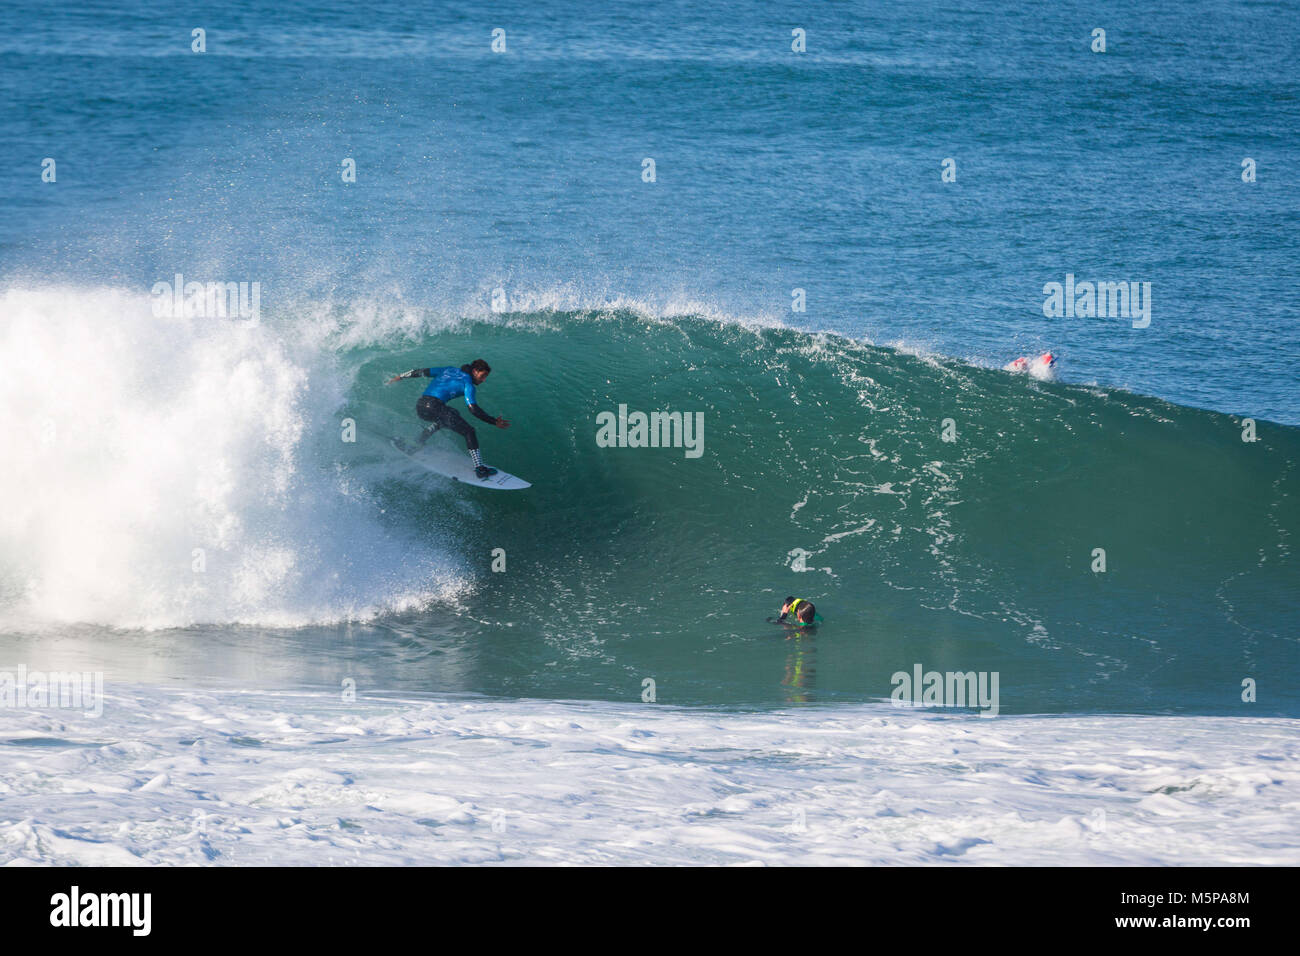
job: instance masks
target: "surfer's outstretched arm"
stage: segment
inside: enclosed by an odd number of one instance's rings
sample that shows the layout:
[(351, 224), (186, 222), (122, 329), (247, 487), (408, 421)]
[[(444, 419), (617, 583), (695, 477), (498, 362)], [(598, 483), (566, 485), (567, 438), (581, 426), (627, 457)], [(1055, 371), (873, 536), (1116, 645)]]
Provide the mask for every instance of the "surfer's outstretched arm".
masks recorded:
[(505, 428), (509, 427), (509, 421), (499, 416), (494, 417), (489, 415), (476, 404), (467, 404), (468, 410), (477, 418), (489, 424), (495, 425), (500, 428)]
[(385, 384), (391, 384), (397, 381), (409, 378), (418, 377), (430, 377), (431, 369), (427, 368), (421, 369), (414, 369), (398, 375), (394, 376), (385, 382)]

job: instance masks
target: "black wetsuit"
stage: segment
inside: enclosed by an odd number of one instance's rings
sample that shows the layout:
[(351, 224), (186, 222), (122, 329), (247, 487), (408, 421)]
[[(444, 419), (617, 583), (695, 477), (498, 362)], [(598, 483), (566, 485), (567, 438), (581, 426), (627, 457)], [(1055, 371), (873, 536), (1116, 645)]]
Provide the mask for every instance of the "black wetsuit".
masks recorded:
[(472, 375), (468, 366), (414, 369), (402, 374), (397, 378), (429, 377), (433, 380), (417, 402), (416, 412), (421, 419), (432, 423), (430, 427), (425, 429), (419, 440), (422, 445), (439, 428), (446, 427), (464, 437), (468, 451), (475, 452), (479, 447), (477, 436), (474, 428), (468, 424), (458, 411), (448, 406), (446, 400), (463, 395), (471, 413), (484, 422), (495, 425), (497, 420), (485, 412), (476, 404), (476, 395)]
[[(479, 447), (476, 431), (463, 417), (459, 412), (438, 399), (424, 394), (419, 398), (416, 408), (417, 415), (423, 420), (430, 422), (439, 427), (447, 427), (463, 437), (469, 450), (474, 450)], [(496, 421), (476, 405), (470, 405), (469, 409), (477, 418), (494, 425)], [(431, 434), (433, 430), (426, 430), (426, 434)]]

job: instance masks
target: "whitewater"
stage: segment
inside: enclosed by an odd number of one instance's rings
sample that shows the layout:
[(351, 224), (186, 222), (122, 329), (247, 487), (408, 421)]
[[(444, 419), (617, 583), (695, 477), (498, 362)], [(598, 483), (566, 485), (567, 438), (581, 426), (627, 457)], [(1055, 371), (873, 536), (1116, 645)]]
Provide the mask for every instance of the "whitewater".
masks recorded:
[(557, 864), (870, 865), (880, 864), (1297, 865), (1300, 853), (1291, 819), (1300, 807), (1300, 741), (1290, 720), (1087, 717), (954, 718), (875, 705), (760, 713), (725, 713), (657, 706), (534, 700), (344, 700), (342, 695), (215, 693), (142, 687), (109, 696), (104, 722), (30, 711), (7, 716), (0, 751), (0, 863), (8, 865), (306, 865)]
[[(336, 381), (319, 374), (320, 351), (260, 324), (154, 315), (152, 297), (117, 289), (9, 288), (0, 294), (0, 349), (7, 371), (0, 392), (0, 413), (10, 425), (2, 488), (10, 503), (0, 520), (0, 598), (6, 623), (36, 626), (83, 621), (126, 628), (154, 628), (208, 622), (291, 626), (321, 620), (355, 619), (417, 606), (462, 585), (455, 566), (435, 552), (413, 553), (410, 538), (383, 533), (359, 495), (356, 476), (303, 468), (303, 444), (340, 403)], [(76, 375), (94, 382), (82, 393), (69, 386)]]

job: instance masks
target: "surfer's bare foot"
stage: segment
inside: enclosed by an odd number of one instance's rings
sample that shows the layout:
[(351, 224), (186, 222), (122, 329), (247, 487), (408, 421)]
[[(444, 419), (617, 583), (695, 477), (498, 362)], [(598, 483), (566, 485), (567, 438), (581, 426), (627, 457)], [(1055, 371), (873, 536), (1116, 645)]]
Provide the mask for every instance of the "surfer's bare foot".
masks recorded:
[(497, 473), (497, 469), (482, 465), (480, 465), (475, 468), (476, 477), (480, 479), (485, 479)]

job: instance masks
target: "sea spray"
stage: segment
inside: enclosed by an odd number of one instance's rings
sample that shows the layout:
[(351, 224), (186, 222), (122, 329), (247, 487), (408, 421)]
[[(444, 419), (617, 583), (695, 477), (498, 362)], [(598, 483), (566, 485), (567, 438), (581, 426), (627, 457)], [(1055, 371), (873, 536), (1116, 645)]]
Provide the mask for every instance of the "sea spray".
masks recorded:
[(7, 504), (0, 519), (0, 619), (32, 623), (80, 621), (145, 628), (207, 623), (249, 622), (285, 625), (363, 617), (420, 604), (459, 587), (454, 558), (426, 545), (412, 554), (406, 534), (387, 527), (353, 475), (340, 474), (312, 456), (336, 400), (332, 356), (280, 338), (267, 324), (231, 323), (200, 317), (154, 317), (149, 295), (120, 289), (10, 288), (0, 295), (0, 353), (6, 373), (0, 381), (0, 414), (10, 427), (0, 489)]

